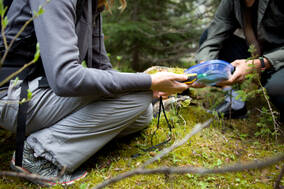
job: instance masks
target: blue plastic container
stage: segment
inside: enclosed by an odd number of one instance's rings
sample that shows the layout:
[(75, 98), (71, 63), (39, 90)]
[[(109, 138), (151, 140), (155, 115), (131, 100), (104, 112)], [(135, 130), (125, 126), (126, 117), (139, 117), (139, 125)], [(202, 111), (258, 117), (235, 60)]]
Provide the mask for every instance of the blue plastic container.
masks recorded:
[(219, 82), (222, 81), (228, 80), (234, 70), (234, 67), (229, 63), (225, 61), (221, 60), (211, 60), (196, 65), (191, 67), (184, 71), (184, 73), (189, 74), (197, 73), (197, 80), (196, 82), (208, 85), (214, 85)]

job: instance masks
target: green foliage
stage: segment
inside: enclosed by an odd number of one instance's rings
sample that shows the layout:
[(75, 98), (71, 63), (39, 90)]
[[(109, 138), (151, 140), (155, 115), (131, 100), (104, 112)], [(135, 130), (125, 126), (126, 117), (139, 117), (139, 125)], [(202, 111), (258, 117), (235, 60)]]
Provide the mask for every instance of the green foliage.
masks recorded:
[(36, 53), (35, 51), (33, 62), (37, 62), (40, 57), (40, 47), (38, 42), (36, 45)]
[[(277, 113), (271, 112), (270, 107), (268, 107), (270, 103), (269, 101), (269, 97), (266, 92), (266, 90), (262, 85), (260, 79), (260, 75), (255, 68), (254, 64), (249, 65), (251, 66), (253, 71), (250, 73), (246, 75), (246, 79), (245, 80), (242, 84), (237, 86), (237, 89), (240, 88), (240, 90), (236, 91), (238, 94), (237, 99), (242, 99), (240, 100), (248, 102), (246, 101), (254, 100), (257, 98), (259, 98), (266, 102), (265, 103), (259, 112), (260, 118), (256, 125), (259, 129), (255, 132), (255, 136), (263, 137), (264, 136), (275, 136), (279, 135), (279, 130), (275, 130), (279, 128), (272, 128), (273, 125), (275, 125), (273, 118), (273, 116), (276, 117)], [(252, 55), (247, 60), (247, 61), (257, 59), (257, 55), (254, 55), (256, 50), (254, 46), (252, 44), (247, 51)]]
[(0, 13), (1, 17), (4, 17), (5, 13), (6, 13), (7, 7), (4, 7), (3, 0), (0, 0)]
[(31, 100), (32, 96), (32, 93), (29, 88), (27, 91), (27, 99), (28, 101)]
[(22, 99), (19, 103), (20, 104), (26, 103), (27, 102), (31, 100), (32, 98), (32, 93), (29, 88), (28, 90), (27, 88), (27, 97)]
[(255, 131), (255, 136), (263, 137), (266, 136), (276, 135), (278, 134), (273, 128), (273, 122), (270, 111), (268, 108), (264, 107), (263, 106), (260, 112), (260, 118), (256, 125), (258, 127), (258, 131), (256, 133)]
[(86, 183), (84, 183), (80, 185), (80, 189), (88, 189), (88, 184)]
[[(122, 59), (118, 63), (129, 64), (134, 71), (143, 71), (147, 68), (153, 65), (170, 65), (172, 66), (179, 65), (185, 61), (181, 58), (190, 57), (192, 52), (195, 52), (198, 45), (199, 38), (203, 30), (203, 26), (208, 24), (208, 19), (204, 18), (211, 13), (204, 14), (200, 13), (199, 4), (192, 0), (177, 1), (169, 0), (159, 1), (161, 0), (155, 0), (150, 3), (148, 1), (140, 0), (129, 0), (126, 10), (122, 13), (118, 10), (113, 10), (112, 14), (106, 13), (104, 17), (105, 22), (103, 26), (104, 28), (106, 46), (109, 52), (111, 52), (111, 59), (115, 66), (117, 62), (116, 57), (121, 55)], [(212, 0), (204, 2), (206, 7), (207, 3), (209, 7), (215, 7), (217, 4), (210, 4), (214, 1)]]
[(38, 11), (35, 11), (33, 12), (35, 17), (37, 17), (43, 14), (45, 11), (42, 5), (40, 5), (38, 9)]
[(13, 85), (16, 86), (19, 81), (19, 77), (16, 77), (13, 82)]
[(0, 0), (0, 8), (1, 22), (1, 28), (4, 29), (5, 29), (8, 23), (8, 20), (6, 16), (5, 16), (7, 9), (7, 7), (4, 7), (3, 2), (3, 0)]
[(84, 68), (87, 68), (87, 64), (85, 60), (83, 60), (81, 64)]

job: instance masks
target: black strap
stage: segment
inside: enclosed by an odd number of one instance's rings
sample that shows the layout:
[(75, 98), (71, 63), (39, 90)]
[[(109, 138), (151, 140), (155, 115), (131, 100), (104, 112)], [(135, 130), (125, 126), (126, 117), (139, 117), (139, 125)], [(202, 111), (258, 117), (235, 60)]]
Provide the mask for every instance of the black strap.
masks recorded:
[(25, 78), (21, 86), (20, 102), (19, 107), (17, 119), (17, 125), (16, 142), (16, 146), (15, 163), (17, 166), (22, 167), (23, 153), (24, 145), (26, 130), (26, 121), (28, 106), (28, 102), (25, 102), (21, 103), (21, 102), (25, 97), (27, 100), (28, 80), (26, 79)]
[[(156, 129), (152, 135), (151, 136), (151, 144), (152, 146), (146, 149), (140, 149), (144, 152), (148, 152), (158, 149), (162, 146), (169, 142), (172, 138), (172, 130), (173, 126), (170, 123), (166, 115), (165, 109), (163, 104), (162, 97), (160, 97), (159, 102), (159, 106), (158, 119)], [(159, 128), (160, 119), (161, 111), (162, 110), (168, 127), (170, 132), (170, 135), (168, 139), (156, 145), (153, 145), (153, 137), (156, 133)], [(138, 153), (133, 155), (132, 154), (132, 158), (135, 158), (140, 156), (141, 154), (142, 153)]]
[(76, 25), (78, 23), (82, 15), (83, 11), (83, 6), (85, 2), (85, 0), (78, 0), (76, 6)]
[(92, 44), (93, 44), (92, 40), (93, 38), (92, 39), (93, 31), (92, 33), (93, 27), (93, 18), (92, 20), (93, 15), (92, 11), (93, 7), (92, 1), (94, 0), (88, 0), (88, 23), (89, 27), (88, 36), (88, 62), (87, 60), (88, 67), (92, 67)]
[(90, 29), (89, 27), (88, 40), (88, 63), (87, 61), (88, 67), (92, 67), (92, 59), (93, 51), (92, 53), (93, 45), (93, 11), (96, 11), (97, 9), (98, 0), (95, 0), (93, 4), (93, 0), (88, 0), (88, 22)]

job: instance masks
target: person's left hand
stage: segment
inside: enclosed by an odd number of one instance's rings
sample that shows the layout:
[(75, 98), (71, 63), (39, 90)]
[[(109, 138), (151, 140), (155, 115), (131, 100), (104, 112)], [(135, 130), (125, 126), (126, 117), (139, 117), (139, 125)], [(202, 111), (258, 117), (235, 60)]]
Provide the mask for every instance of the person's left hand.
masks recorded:
[(255, 64), (255, 60), (251, 60), (241, 59), (240, 60), (236, 60), (230, 64), (233, 65), (235, 67), (235, 71), (231, 77), (226, 81), (221, 82), (216, 85), (222, 86), (227, 85), (231, 85), (235, 83), (240, 83), (244, 81), (247, 74), (252, 73), (253, 70), (257, 70), (258, 73), (260, 70), (260, 66), (259, 68), (258, 64)]

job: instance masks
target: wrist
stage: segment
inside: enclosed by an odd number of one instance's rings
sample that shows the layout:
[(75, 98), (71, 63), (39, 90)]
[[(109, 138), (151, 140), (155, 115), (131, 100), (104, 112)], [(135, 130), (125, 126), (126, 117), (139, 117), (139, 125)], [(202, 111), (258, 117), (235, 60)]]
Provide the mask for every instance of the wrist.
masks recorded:
[(253, 62), (255, 66), (258, 71), (263, 71), (269, 68), (270, 68), (270, 64), (267, 58), (263, 57), (259, 57), (258, 59), (254, 59)]
[(150, 75), (151, 79), (151, 85), (150, 89), (154, 91), (155, 89), (154, 90), (155, 83), (155, 79), (154, 75)]
[(259, 58), (261, 66), (261, 71), (263, 71), (270, 68), (271, 66), (271, 65), (268, 59), (262, 56), (260, 57)]

